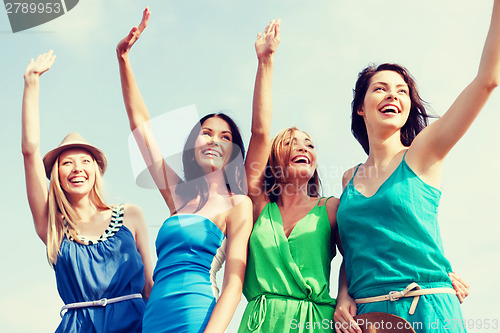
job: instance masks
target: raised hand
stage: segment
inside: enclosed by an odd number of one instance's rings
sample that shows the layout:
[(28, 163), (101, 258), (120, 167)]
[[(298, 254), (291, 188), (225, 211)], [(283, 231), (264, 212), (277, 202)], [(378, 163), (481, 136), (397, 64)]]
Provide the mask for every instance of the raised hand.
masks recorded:
[(274, 20), (270, 22), (270, 23), (266, 28), (263, 33), (259, 33), (257, 37), (257, 41), (255, 43), (255, 47), (258, 59), (267, 56), (272, 56), (275, 52), (280, 42), (280, 19)]
[(131, 48), (138, 39), (146, 27), (150, 17), (150, 13), (149, 7), (146, 7), (143, 13), (142, 19), (138, 27), (134, 26), (126, 37), (121, 40), (118, 44), (116, 49), (118, 57), (127, 54)]
[(56, 57), (51, 49), (49, 52), (39, 55), (35, 61), (32, 57), (30, 62), (25, 71), (24, 76), (26, 80), (32, 77), (39, 77), (45, 72), (50, 69), (55, 60)]

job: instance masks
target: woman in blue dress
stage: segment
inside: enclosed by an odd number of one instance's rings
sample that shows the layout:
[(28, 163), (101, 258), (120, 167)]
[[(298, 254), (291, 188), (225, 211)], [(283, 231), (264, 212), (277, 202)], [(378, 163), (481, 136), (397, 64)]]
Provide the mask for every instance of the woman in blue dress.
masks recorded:
[[(343, 179), (344, 189), (338, 211), (338, 226), (344, 253), (344, 263), (347, 279), (340, 284), (335, 319), (341, 322), (349, 322), (357, 309), (358, 314), (369, 312), (386, 312), (400, 316), (412, 323), (417, 332), (465, 332), (459, 303), (448, 277), (452, 267), (444, 254), (437, 221), (437, 210), (441, 193), (439, 189), (443, 159), (466, 132), (500, 81), (500, 0), (495, 0), (490, 28), (485, 44), (477, 76), (460, 95), (447, 112), (439, 119), (426, 127), (428, 116), (413, 79), (405, 68), (394, 64), (383, 64), (377, 67), (368, 67), (360, 73), (356, 84), (352, 106), (352, 132), (368, 155), (367, 161), (345, 172)], [(348, 295), (355, 299), (356, 305), (349, 301)]]
[[(42, 160), (40, 150), (38, 100), (40, 75), (51, 67), (55, 58), (51, 51), (30, 62), (24, 75), (25, 82), (22, 109), (22, 144), (28, 200), (37, 234), (47, 247), (48, 260), (55, 272), (58, 291), (65, 304), (61, 311), (62, 321), (55, 332), (141, 332), (142, 318), (152, 286), (152, 265), (148, 242), (147, 228), (140, 208), (130, 204), (110, 206), (102, 198), (102, 175), (105, 171), (107, 163), (106, 157), (101, 150), (89, 144), (77, 133), (70, 133), (58, 147), (47, 153)], [(48, 190), (46, 177), (50, 179)]]
[[(140, 25), (132, 29), (127, 37), (118, 42), (117, 51), (124, 100), (131, 128), (153, 179), (170, 211), (171, 216), (164, 222), (158, 233), (156, 244), (158, 259), (153, 276), (154, 284), (143, 322), (143, 332), (223, 332), (227, 327), (240, 300), (246, 264), (247, 245), (252, 226), (252, 203), (245, 194), (244, 151), (241, 135), (233, 120), (224, 114), (211, 114), (204, 117), (192, 129), (184, 147), (182, 159), (185, 177), (181, 178), (165, 161), (151, 131), (149, 112), (141, 96), (133, 75), (129, 59), (129, 51), (146, 26), (150, 15), (149, 9), (145, 8)], [(226, 259), (222, 291), (220, 295), (215, 280), (215, 274)]]

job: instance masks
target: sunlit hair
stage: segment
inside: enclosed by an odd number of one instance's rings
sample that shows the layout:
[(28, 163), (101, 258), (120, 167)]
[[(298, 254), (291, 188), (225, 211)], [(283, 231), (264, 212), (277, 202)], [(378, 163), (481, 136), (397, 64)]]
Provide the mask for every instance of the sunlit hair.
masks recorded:
[[(76, 224), (81, 218), (73, 207), (68, 198), (60, 183), (59, 176), (59, 155), (52, 168), (50, 181), (48, 199), (48, 218), (47, 241), (47, 254), (49, 263), (53, 266), (55, 266), (61, 243), (66, 232), (65, 221), (68, 227), (68, 236), (71, 236), (75, 242), (81, 243), (77, 236), (79, 232)], [(95, 168), (95, 182), (89, 194), (89, 198), (93, 205), (98, 209), (111, 209), (110, 205), (106, 204), (102, 196), (103, 181), (99, 166), (93, 157), (93, 161)]]
[[(264, 174), (264, 183), (263, 181), (264, 190), (271, 202), (276, 202), (283, 191), (283, 186), (287, 181), (288, 169), (293, 146), (292, 144), (286, 145), (284, 141), (293, 139), (295, 133), (301, 130), (295, 127), (290, 127), (279, 132), (274, 138), (271, 144), (271, 150), (267, 165)], [(307, 194), (311, 197), (319, 197), (321, 190), (321, 183), (318, 172), (317, 167), (307, 184)], [(308, 137), (311, 138), (306, 132), (301, 131)]]
[(408, 86), (409, 90), (409, 95), (411, 102), (411, 107), (408, 119), (400, 131), (401, 143), (407, 147), (411, 145), (414, 139), (428, 124), (428, 118), (435, 118), (436, 116), (428, 114), (425, 108), (427, 104), (419, 95), (416, 83), (414, 79), (410, 74), (406, 68), (396, 64), (385, 63), (378, 66), (372, 65), (368, 66), (359, 73), (353, 94), (353, 100), (351, 106), (351, 129), (352, 133), (356, 139), (361, 145), (366, 153), (369, 154), (369, 140), (365, 123), (363, 117), (357, 113), (363, 104), (372, 77), (377, 73), (381, 71), (392, 71), (400, 74), (403, 79)]
[[(191, 200), (199, 199), (199, 203), (195, 212), (199, 211), (205, 205), (208, 200), (209, 192), (208, 182), (204, 176), (205, 172), (198, 163), (195, 158), (195, 142), (200, 134), (200, 130), (206, 120), (215, 117), (224, 120), (228, 125), (232, 134), (233, 149), (227, 165), (222, 169), (227, 189), (232, 194), (247, 194), (246, 187), (246, 180), (243, 161), (245, 156), (245, 150), (241, 134), (237, 125), (229, 116), (223, 113), (213, 113), (202, 117), (198, 123), (192, 129), (187, 139), (183, 150), (182, 161), (185, 178), (176, 186), (175, 193), (182, 199), (182, 203), (180, 207), (175, 209), (177, 212), (187, 205)], [(230, 186), (230, 184), (236, 184), (236, 186)]]

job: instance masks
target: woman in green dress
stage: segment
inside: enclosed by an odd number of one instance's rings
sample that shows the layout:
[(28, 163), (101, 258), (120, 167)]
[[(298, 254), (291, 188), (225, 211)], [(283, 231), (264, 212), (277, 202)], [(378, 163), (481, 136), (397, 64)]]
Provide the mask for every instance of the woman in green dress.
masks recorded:
[(279, 43), (279, 21), (272, 21), (263, 34), (259, 34), (255, 44), (258, 60), (258, 66), (253, 105), (252, 133), (246, 163), (246, 170), (250, 196), (254, 209), (254, 227), (250, 238), (248, 259), (243, 292), (249, 302), (243, 315), (239, 332), (334, 332), (333, 317), (336, 301), (329, 295), (330, 263), (335, 254), (336, 214), (339, 200), (335, 198), (321, 198), (319, 194), (319, 182), (314, 145), (309, 135), (295, 128), (289, 128), (282, 131), (271, 142), (270, 131), (272, 107), (271, 86), (274, 54)]

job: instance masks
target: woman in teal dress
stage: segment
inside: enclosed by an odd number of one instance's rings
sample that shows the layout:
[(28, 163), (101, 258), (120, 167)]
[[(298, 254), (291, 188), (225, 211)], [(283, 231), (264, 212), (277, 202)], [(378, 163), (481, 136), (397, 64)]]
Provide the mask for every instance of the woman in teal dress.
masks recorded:
[(330, 295), (330, 263), (335, 254), (336, 212), (339, 200), (335, 198), (321, 198), (316, 155), (313, 142), (310, 136), (294, 127), (283, 130), (271, 141), (270, 132), (272, 107), (271, 96), (271, 86), (274, 54), (279, 43), (279, 21), (272, 21), (263, 34), (259, 34), (255, 44), (258, 60), (258, 65), (253, 104), (252, 132), (246, 163), (246, 171), (250, 197), (253, 203), (255, 225), (250, 238), (248, 259), (243, 292), (248, 301), (238, 332), (332, 332), (335, 301)]
[[(251, 202), (245, 194), (244, 168), (243, 164), (244, 150), (242, 139), (237, 126), (231, 118), (223, 114), (211, 114), (204, 117), (193, 127), (186, 141), (182, 157), (184, 177), (180, 177), (166, 162), (151, 131), (149, 112), (142, 98), (134, 78), (129, 58), (130, 49), (146, 27), (151, 12), (146, 8), (139, 26), (133, 28), (127, 36), (118, 43), (117, 52), (123, 96), (130, 125), (150, 173), (168, 208), (171, 216), (164, 222), (158, 233), (156, 244), (158, 259), (153, 276), (154, 284), (143, 320), (143, 331), (156, 333), (163, 332), (224, 332), (228, 325), (240, 300), (245, 270), (248, 239), (251, 231)], [(220, 294), (215, 279), (215, 275), (225, 260), (223, 288)]]
[[(143, 316), (152, 285), (152, 263), (149, 248), (146, 224), (140, 208), (130, 204), (110, 206), (102, 198), (102, 178), (107, 166), (106, 156), (101, 150), (88, 143), (77, 133), (70, 133), (57, 148), (51, 150), (41, 159), (38, 97), (40, 76), (52, 66), (55, 58), (51, 51), (30, 62), (24, 75), (25, 81), (22, 110), (22, 150), (24, 162), (27, 194), (36, 232), (47, 248), (47, 257), (55, 273), (59, 295), (65, 304), (61, 311), (62, 321), (55, 332), (84, 332), (93, 333), (116, 332), (141, 332)], [(51, 181), (47, 189), (47, 177)]]
[[(335, 319), (341, 322), (349, 321), (357, 310), (358, 314), (369, 312), (386, 312), (400, 316), (412, 323), (417, 332), (465, 332), (465, 326), (456, 322), (462, 319), (459, 303), (448, 275), (452, 270), (449, 262), (444, 255), (437, 219), (437, 210), (441, 193), (439, 189), (442, 164), (446, 155), (465, 133), (481, 110), (500, 79), (500, 0), (495, 0), (490, 28), (484, 48), (477, 76), (461, 94), (450, 108), (442, 117), (426, 127), (428, 115), (420, 98), (414, 81), (405, 68), (394, 64), (383, 64), (377, 67), (368, 67), (360, 73), (356, 84), (352, 106), (352, 132), (368, 155), (366, 162), (349, 170), (344, 174), (343, 183), (344, 188), (338, 212), (339, 232), (343, 247), (346, 278), (340, 285)], [(356, 304), (351, 302), (350, 297), (355, 299)]]

